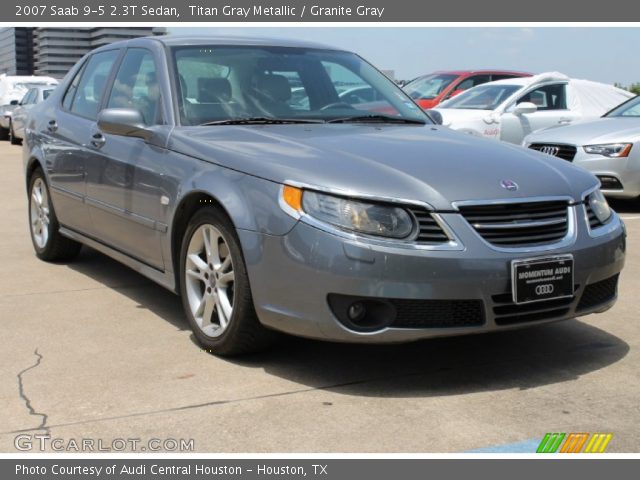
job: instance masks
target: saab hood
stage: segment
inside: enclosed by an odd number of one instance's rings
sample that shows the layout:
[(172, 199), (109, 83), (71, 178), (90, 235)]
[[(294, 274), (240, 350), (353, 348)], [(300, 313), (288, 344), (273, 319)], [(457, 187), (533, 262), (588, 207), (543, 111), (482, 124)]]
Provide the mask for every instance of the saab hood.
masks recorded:
[(568, 126), (562, 126), (558, 128), (545, 129), (531, 134), (525, 138), (525, 143), (564, 143), (582, 146), (591, 144), (604, 143), (633, 142), (640, 139), (640, 118), (603, 118), (593, 121), (583, 122)]
[[(285, 125), (178, 127), (170, 137), (168, 148), (181, 153), (278, 183), (293, 182), (335, 190), (354, 195), (360, 194), (427, 202), (438, 209), (451, 209), (451, 202), (463, 200), (478, 200), (568, 195), (579, 201), (583, 192), (598, 183), (591, 174), (564, 161), (523, 148), (461, 134), (439, 126), (385, 125), (321, 125)], [(518, 191), (510, 192), (501, 187), (500, 182), (506, 179), (519, 184)]]

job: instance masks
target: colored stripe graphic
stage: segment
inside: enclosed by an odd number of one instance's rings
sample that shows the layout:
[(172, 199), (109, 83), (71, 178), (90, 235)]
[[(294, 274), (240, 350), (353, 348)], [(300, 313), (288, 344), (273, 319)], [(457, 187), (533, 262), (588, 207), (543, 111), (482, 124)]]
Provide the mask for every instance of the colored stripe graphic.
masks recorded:
[(569, 434), (560, 451), (560, 453), (580, 453), (582, 447), (590, 435), (587, 433), (572, 433)]
[(595, 433), (592, 437), (587, 446), (584, 453), (603, 453), (611, 440), (613, 435), (610, 433)]
[[(546, 433), (538, 447), (535, 453), (604, 453), (613, 436), (611, 433), (594, 433), (589, 440), (590, 433), (580, 432), (578, 433), (569, 433), (568, 435), (564, 433)], [(586, 449), (582, 450), (586, 442)]]
[(544, 437), (537, 449), (536, 453), (555, 453), (560, 445), (565, 436), (565, 433), (547, 433)]

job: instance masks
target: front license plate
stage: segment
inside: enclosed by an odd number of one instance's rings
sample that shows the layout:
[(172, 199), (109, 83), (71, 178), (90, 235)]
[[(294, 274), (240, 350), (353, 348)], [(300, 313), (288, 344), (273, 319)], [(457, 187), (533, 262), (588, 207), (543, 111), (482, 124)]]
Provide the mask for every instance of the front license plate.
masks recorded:
[(559, 256), (517, 260), (512, 260), (511, 265), (513, 300), (516, 304), (528, 303), (552, 299), (572, 297), (574, 292), (574, 262), (572, 254)]

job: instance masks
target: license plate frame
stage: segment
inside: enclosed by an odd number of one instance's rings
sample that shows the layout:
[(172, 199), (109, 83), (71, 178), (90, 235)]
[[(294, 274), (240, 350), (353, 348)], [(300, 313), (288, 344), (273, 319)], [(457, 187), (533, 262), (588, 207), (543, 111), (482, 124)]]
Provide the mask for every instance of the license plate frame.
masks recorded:
[[(513, 303), (519, 305), (574, 297), (574, 259), (572, 254), (557, 255), (511, 260), (511, 275), (512, 297)], [(533, 272), (520, 279), (519, 272)]]

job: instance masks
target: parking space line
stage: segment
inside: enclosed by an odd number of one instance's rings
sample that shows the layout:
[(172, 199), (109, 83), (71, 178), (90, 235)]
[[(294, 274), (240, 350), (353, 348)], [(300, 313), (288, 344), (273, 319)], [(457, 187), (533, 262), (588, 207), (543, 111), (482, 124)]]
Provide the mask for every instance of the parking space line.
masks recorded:
[(535, 453), (537, 448), (540, 443), (540, 438), (533, 438), (527, 440), (506, 444), (497, 445), (489, 447), (485, 447), (465, 452), (463, 453)]

